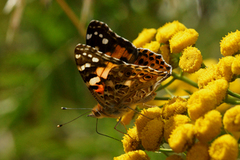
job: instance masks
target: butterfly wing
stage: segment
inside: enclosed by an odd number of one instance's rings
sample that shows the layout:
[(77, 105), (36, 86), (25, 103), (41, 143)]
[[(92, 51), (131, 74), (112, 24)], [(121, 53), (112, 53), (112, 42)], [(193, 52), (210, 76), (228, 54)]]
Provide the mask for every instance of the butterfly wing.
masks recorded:
[(137, 49), (132, 43), (125, 39), (119, 36), (115, 33), (104, 23), (96, 20), (92, 20), (88, 26), (87, 31), (86, 40), (86, 44), (91, 46), (108, 55), (115, 58), (119, 59), (128, 63), (132, 63), (136, 60), (138, 56), (138, 52)]
[(90, 46), (82, 44), (76, 45), (75, 54), (75, 60), (79, 71), (88, 88), (99, 103), (102, 106), (112, 113), (121, 110), (121, 108), (137, 103), (142, 102), (142, 100), (152, 94), (155, 90), (158, 84), (169, 75), (166, 71), (164, 72), (156, 70), (146, 66), (142, 66), (131, 64), (125, 62), (102, 53), (94, 48)]
[(104, 23), (99, 21), (94, 20), (90, 22), (90, 23), (87, 30), (86, 40), (86, 44), (91, 46), (106, 54), (110, 56), (121, 60), (128, 63), (133, 64), (144, 66), (148, 66), (154, 69), (161, 71), (167, 71), (170, 75), (171, 73), (171, 66), (166, 63), (160, 54), (155, 53), (147, 49), (139, 48), (138, 49), (129, 41), (123, 38), (115, 33)]

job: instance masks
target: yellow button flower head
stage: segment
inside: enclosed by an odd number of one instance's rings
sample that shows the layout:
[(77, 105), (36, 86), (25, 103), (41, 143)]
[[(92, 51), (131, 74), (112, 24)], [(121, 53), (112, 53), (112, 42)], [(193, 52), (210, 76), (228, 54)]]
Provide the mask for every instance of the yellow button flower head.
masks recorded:
[(160, 47), (160, 43), (156, 41), (152, 41), (149, 43), (145, 43), (147, 44), (143, 45), (143, 48), (146, 48), (156, 53), (158, 53)]
[(231, 132), (233, 132), (240, 131), (240, 105), (238, 105), (226, 111), (225, 116), (224, 114), (223, 120), (224, 128)]
[(137, 133), (139, 136), (140, 137), (141, 137), (141, 133), (144, 128), (149, 121), (155, 118), (157, 118), (161, 119), (162, 111), (159, 107), (154, 107), (152, 108), (144, 109), (141, 111), (141, 115), (138, 115), (140, 116), (136, 119), (135, 124), (137, 129)]
[(233, 59), (233, 63), (231, 69), (233, 74), (240, 75), (240, 54), (238, 54), (237, 56), (236, 54), (234, 61)]
[(203, 70), (203, 72), (199, 75), (198, 80), (198, 84), (199, 88), (203, 88), (205, 86), (210, 82), (215, 80), (218, 79), (222, 78), (222, 77), (218, 68), (218, 66), (216, 63), (215, 65), (211, 65), (211, 66)]
[(213, 90), (207, 89), (200, 89), (200, 90), (193, 93), (190, 98), (189, 97), (187, 108), (188, 106), (188, 113), (191, 119), (194, 120), (195, 120), (202, 116), (209, 111), (215, 108), (217, 103), (216, 99), (216, 95)]
[(154, 37), (157, 31), (156, 29), (152, 28), (150, 29), (142, 29), (144, 30), (140, 33), (139, 34), (137, 38), (133, 41), (133, 43), (137, 48), (142, 47), (143, 47), (143, 45), (150, 42)]
[(170, 59), (170, 50), (169, 45), (165, 44), (163, 45), (161, 45), (160, 48), (160, 52), (163, 57), (163, 58), (169, 65)]
[(195, 125), (196, 131), (196, 135), (200, 142), (206, 143), (210, 141), (218, 135), (220, 134), (222, 125), (222, 118), (221, 114), (217, 111), (216, 110), (212, 110), (205, 114), (204, 116), (197, 119)]
[(240, 49), (240, 31), (236, 30), (236, 32), (234, 32), (230, 33), (221, 40), (220, 44), (221, 54), (224, 56), (229, 56), (233, 55), (233, 54), (238, 52)]
[(157, 151), (159, 149), (163, 136), (163, 128), (164, 124), (162, 120), (157, 118), (155, 118), (155, 119), (148, 122), (144, 128), (141, 133), (142, 136), (140, 137), (142, 144), (142, 146), (146, 149), (144, 150), (151, 151)]
[(232, 64), (235, 59), (235, 57), (229, 56), (225, 57), (222, 57), (224, 58), (220, 59), (219, 63), (217, 64), (221, 75), (223, 78), (230, 82), (232, 80), (233, 74), (231, 68), (232, 68)]
[(156, 39), (159, 43), (166, 43), (172, 36), (178, 32), (186, 29), (186, 27), (181, 23), (177, 21), (174, 21), (170, 23), (167, 23), (163, 26), (161, 27), (157, 30)]
[(149, 156), (143, 151), (141, 150), (135, 150), (137, 151), (133, 151), (129, 152), (117, 157), (114, 157), (114, 160), (150, 160)]
[(168, 141), (168, 140), (172, 132), (175, 128), (179, 126), (190, 122), (189, 116), (188, 118), (186, 115), (182, 115), (178, 114), (173, 116), (170, 119), (165, 122), (164, 129), (164, 137), (165, 141), (169, 142)]
[(184, 72), (193, 73), (200, 69), (202, 62), (202, 57), (201, 52), (195, 47), (190, 47), (192, 46), (185, 48), (183, 52), (181, 58), (180, 56), (179, 66)]
[(187, 153), (186, 160), (208, 160), (210, 159), (208, 151), (208, 145), (206, 144), (202, 144), (204, 143), (197, 142), (197, 143), (193, 145), (189, 151)]
[(199, 35), (194, 29), (187, 29), (183, 31), (180, 31), (177, 33), (169, 40), (170, 48), (171, 53), (179, 53), (185, 48), (188, 46), (190, 46), (196, 43), (197, 40)]
[(228, 87), (228, 82), (224, 79), (220, 79), (213, 81), (209, 83), (208, 84), (208, 85), (204, 87), (204, 88), (212, 90), (216, 95), (217, 106), (218, 105), (219, 105), (226, 96)]
[(166, 158), (166, 160), (184, 160), (181, 156), (174, 154)]
[(123, 136), (123, 141), (122, 139), (123, 147), (126, 154), (127, 152), (137, 150), (142, 148), (141, 143), (137, 134), (137, 131), (135, 125), (134, 127), (129, 129), (127, 132), (128, 133)]
[(195, 132), (194, 125), (190, 124), (184, 124), (179, 126), (173, 130), (168, 141), (170, 146), (173, 150), (174, 152), (179, 153), (186, 151), (189, 148), (194, 144), (195, 136)]
[(187, 108), (187, 100), (179, 97), (174, 97), (174, 98), (170, 100), (167, 104), (164, 105), (162, 112), (162, 116), (164, 119), (168, 119), (172, 116), (176, 114), (181, 114), (185, 112), (186, 112)]
[(238, 155), (238, 144), (236, 140), (231, 135), (227, 134), (223, 135), (214, 140), (209, 149), (209, 154), (211, 158), (211, 159), (218, 160), (236, 160)]

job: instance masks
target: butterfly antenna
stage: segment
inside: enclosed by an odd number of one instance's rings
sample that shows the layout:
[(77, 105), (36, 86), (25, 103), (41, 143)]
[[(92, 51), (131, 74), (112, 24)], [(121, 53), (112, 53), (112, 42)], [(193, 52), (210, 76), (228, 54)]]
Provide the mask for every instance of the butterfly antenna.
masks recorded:
[(98, 123), (98, 118), (96, 118), (96, 130), (97, 134), (110, 138), (115, 140), (121, 142), (121, 140), (115, 138), (105, 134), (98, 132), (98, 127), (97, 129)]
[[(85, 115), (91, 112), (92, 111), (87, 111), (87, 112), (69, 121), (63, 124), (57, 125), (58, 128), (62, 127), (62, 126), (72, 122)], [(68, 109), (73, 109), (75, 108), (70, 108), (62, 107), (61, 109), (65, 110)], [(83, 109), (82, 107), (81, 109)], [(77, 108), (76, 107), (76, 109), (77, 109)]]

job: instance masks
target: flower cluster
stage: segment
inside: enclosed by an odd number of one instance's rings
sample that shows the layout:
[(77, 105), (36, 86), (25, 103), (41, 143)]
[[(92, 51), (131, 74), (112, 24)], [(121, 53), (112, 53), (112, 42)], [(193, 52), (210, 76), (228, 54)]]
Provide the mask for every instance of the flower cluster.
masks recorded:
[[(144, 151), (159, 151), (167, 155), (167, 160), (180, 160), (185, 159), (189, 160), (230, 159), (232, 160), (237, 159), (239, 151), (240, 127), (240, 57), (240, 31), (230, 33), (221, 40), (220, 45), (220, 50), (223, 57), (219, 61), (213, 60), (207, 60), (203, 61), (200, 50), (195, 46), (198, 38), (198, 33), (193, 29), (188, 28), (178, 21), (174, 21), (156, 29), (144, 29), (133, 42), (135, 46), (149, 49), (162, 55), (165, 61), (173, 66), (174, 70), (171, 78), (162, 84), (161, 88), (166, 88), (172, 97), (163, 105), (156, 103), (155, 107), (144, 108), (135, 120), (135, 125), (126, 132), (122, 141), (125, 154), (115, 158), (120, 159), (123, 157), (135, 157), (139, 156), (138, 159), (149, 159)], [(134, 114), (134, 111), (123, 117), (122, 123), (126, 125), (130, 122)], [(168, 154), (170, 150), (171, 154)], [(179, 154), (173, 154), (174, 152)]]

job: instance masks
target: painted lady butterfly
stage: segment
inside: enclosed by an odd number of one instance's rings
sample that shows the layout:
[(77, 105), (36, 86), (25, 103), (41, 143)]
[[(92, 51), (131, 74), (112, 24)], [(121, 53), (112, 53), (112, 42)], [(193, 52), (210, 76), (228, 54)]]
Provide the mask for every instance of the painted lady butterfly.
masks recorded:
[(90, 23), (87, 29), (86, 40), (86, 44), (78, 44), (75, 49), (75, 60), (79, 71), (88, 88), (99, 104), (92, 109), (92, 113), (88, 116), (99, 118), (107, 117), (116, 118), (121, 117), (132, 109), (135, 109), (136, 103), (144, 103), (154, 98), (156, 94), (155, 91), (163, 80), (167, 78), (171, 75), (172, 69), (170, 65), (165, 62), (161, 55), (153, 52), (147, 49), (137, 48), (130, 42), (114, 33), (105, 23), (94, 20), (90, 22)]

